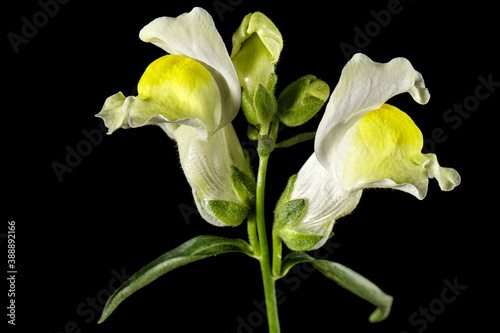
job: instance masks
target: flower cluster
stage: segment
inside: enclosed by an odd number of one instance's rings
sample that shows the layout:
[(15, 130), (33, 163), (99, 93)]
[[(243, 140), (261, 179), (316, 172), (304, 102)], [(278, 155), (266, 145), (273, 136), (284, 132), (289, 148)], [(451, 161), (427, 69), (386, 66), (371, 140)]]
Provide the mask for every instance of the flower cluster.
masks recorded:
[[(134, 128), (152, 124), (159, 127), (177, 144), (182, 170), (192, 190), (194, 200), (202, 218), (214, 226), (237, 226), (247, 221), (249, 244), (244, 240), (205, 235), (193, 238), (146, 265), (115, 291), (106, 304), (100, 322), (106, 319), (122, 301), (136, 291), (173, 269), (208, 257), (230, 252), (240, 252), (260, 261), (266, 302), (267, 317), (271, 333), (279, 333), (275, 281), (284, 276), (297, 263), (310, 262), (319, 272), (377, 307), (368, 320), (375, 322), (385, 319), (390, 313), (393, 299), (365, 277), (338, 263), (314, 258), (302, 252), (322, 247), (331, 235), (335, 221), (355, 210), (364, 189), (387, 188), (404, 191), (421, 200), (427, 195), (429, 178), (435, 178), (443, 191), (450, 191), (460, 184), (460, 176), (454, 169), (441, 167), (435, 154), (422, 154), (423, 136), (418, 127), (405, 112), (388, 103), (397, 94), (408, 93), (418, 105), (428, 103), (430, 95), (422, 76), (406, 58), (396, 58), (386, 63), (376, 63), (363, 54), (355, 54), (343, 69), (338, 83), (332, 91), (327, 83), (313, 75), (305, 75), (286, 86), (276, 97), (277, 74), (276, 66), (283, 47), (283, 38), (275, 24), (261, 12), (246, 15), (233, 36), (231, 55), (227, 50), (211, 16), (202, 8), (194, 8), (191, 12), (175, 17), (160, 17), (143, 28), (138, 37), (161, 48), (168, 54), (152, 62), (145, 70), (138, 83), (137, 96), (125, 96), (120, 92), (108, 97), (97, 116), (103, 119), (110, 135), (119, 128)], [(314, 151), (296, 175), (291, 176), (274, 210), (272, 256), (267, 238), (264, 205), (264, 190), (269, 156), (275, 149), (286, 148), (314, 138)], [(258, 141), (259, 169), (255, 178), (248, 155), (242, 147), (232, 123), (241, 108), (248, 123), (248, 138)], [(298, 127), (313, 119), (326, 103), (326, 108), (316, 132), (302, 133), (282, 142), (277, 142), (279, 126)], [(282, 242), (292, 251), (282, 258)]]
[(429, 178), (436, 178), (442, 190), (449, 191), (460, 183), (460, 177), (454, 169), (440, 167), (435, 154), (422, 154), (423, 138), (419, 129), (407, 114), (386, 102), (393, 96), (407, 92), (418, 104), (426, 104), (430, 96), (420, 73), (415, 70), (407, 59), (397, 58), (387, 63), (376, 63), (363, 54), (356, 54), (344, 67), (339, 81), (331, 95), (327, 84), (311, 75), (303, 77), (286, 87), (276, 100), (274, 95), (277, 78), (275, 67), (283, 47), (282, 35), (270, 19), (259, 12), (247, 15), (233, 37), (233, 46), (231, 57), (210, 15), (202, 8), (195, 8), (190, 12), (175, 18), (162, 16), (141, 29), (140, 38), (165, 50), (168, 54), (154, 61), (147, 67), (138, 84), (138, 95), (126, 97), (120, 92), (108, 98), (98, 116), (104, 120), (110, 134), (119, 128), (133, 128), (155, 124), (177, 143), (182, 169), (192, 189), (194, 199), (202, 217), (215, 226), (237, 226), (247, 218), (255, 201), (255, 177), (231, 123), (241, 107), (251, 128), (256, 131), (254, 139), (269, 134), (261, 131), (277, 119), (288, 126), (299, 126), (312, 118), (328, 99), (328, 103), (316, 134), (314, 152), (297, 174), (292, 177), (276, 208), (274, 229), (290, 249), (300, 251), (316, 249), (323, 245), (331, 233), (335, 221), (355, 209), (363, 190), (369, 188), (391, 188), (409, 193), (420, 199), (425, 198)]

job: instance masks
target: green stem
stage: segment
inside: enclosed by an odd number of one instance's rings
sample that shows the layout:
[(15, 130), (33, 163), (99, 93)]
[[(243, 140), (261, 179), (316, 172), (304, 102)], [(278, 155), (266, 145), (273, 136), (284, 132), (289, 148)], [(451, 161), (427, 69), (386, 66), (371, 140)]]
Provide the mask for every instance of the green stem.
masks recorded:
[(260, 256), (260, 246), (259, 239), (257, 231), (256, 219), (256, 215), (255, 211), (252, 211), (249, 216), (248, 219), (247, 226), (248, 224), (248, 232), (250, 244), (252, 247), (254, 251), (255, 256), (258, 257)]
[(282, 260), (282, 241), (281, 239), (275, 231), (274, 228), (272, 233), (273, 247), (272, 266), (272, 270), (273, 278), (277, 280), (277, 277), (281, 276)]
[(267, 238), (265, 221), (264, 200), (266, 174), (267, 172), (268, 156), (259, 156), (259, 167), (257, 180), (256, 203), (256, 217), (257, 227), (260, 244), (261, 255), (260, 262), (264, 288), (268, 322), (270, 333), (280, 333), (280, 328), (278, 314), (276, 294), (275, 281), (273, 278), (269, 250), (269, 246)]

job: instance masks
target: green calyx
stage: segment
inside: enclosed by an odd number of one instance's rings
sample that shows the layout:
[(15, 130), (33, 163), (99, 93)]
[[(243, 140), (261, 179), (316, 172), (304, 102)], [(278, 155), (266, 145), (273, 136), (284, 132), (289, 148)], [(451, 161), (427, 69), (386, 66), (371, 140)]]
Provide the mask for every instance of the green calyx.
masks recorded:
[(221, 200), (212, 200), (208, 202), (209, 207), (212, 212), (218, 219), (227, 224), (231, 226), (237, 226), (241, 224), (245, 220), (249, 213), (250, 209), (248, 206), (242, 205), (231, 201)]
[(319, 243), (324, 236), (310, 233), (301, 233), (293, 230), (293, 226), (300, 220), (305, 209), (307, 209), (307, 202), (303, 199), (290, 200), (290, 199), (297, 176), (298, 175), (293, 175), (289, 180), (285, 189), (277, 203), (274, 214), (275, 215), (275, 219), (273, 228), (280, 238), (284, 241), (288, 248), (294, 251), (307, 251)]
[(240, 200), (248, 206), (255, 206), (256, 190), (256, 184), (255, 179), (249, 176), (233, 165), (231, 168), (231, 177), (233, 188)]
[(255, 125), (269, 124), (275, 116), (278, 106), (278, 104), (274, 93), (277, 80), (277, 75), (271, 72), (269, 79), (266, 83), (266, 86), (261, 83), (257, 83), (256, 87), (252, 90), (251, 88), (245, 87), (247, 85), (242, 85), (242, 109), (249, 123)]

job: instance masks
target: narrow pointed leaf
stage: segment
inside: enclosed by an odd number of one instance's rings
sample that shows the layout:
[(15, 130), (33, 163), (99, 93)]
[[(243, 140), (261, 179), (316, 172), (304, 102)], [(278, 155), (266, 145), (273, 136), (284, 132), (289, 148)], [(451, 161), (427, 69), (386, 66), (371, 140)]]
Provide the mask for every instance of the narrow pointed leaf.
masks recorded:
[(317, 260), (307, 254), (299, 252), (292, 252), (283, 259), (282, 266), (282, 272), (280, 277), (284, 277), (294, 265), (305, 262), (309, 262), (324, 275), (346, 289), (358, 296), (369, 302), (377, 307), (375, 311), (369, 316), (369, 321), (373, 323), (381, 321), (387, 318), (390, 313), (393, 300), (393, 297), (385, 293), (373, 283), (361, 275), (349, 268), (338, 263), (325, 260)]
[(302, 142), (304, 142), (315, 138), (316, 132), (305, 132), (307, 133), (302, 133), (284, 141), (280, 142), (276, 144), (276, 148), (287, 148)]
[(278, 277), (280, 278), (284, 277), (290, 270), (292, 267), (298, 264), (306, 262), (312, 262), (316, 260), (315, 258), (305, 253), (301, 252), (297, 252), (293, 251), (286, 256), (285, 257), (282, 262), (282, 266), (281, 275)]
[(375, 311), (369, 316), (369, 321), (373, 323), (381, 321), (387, 318), (390, 313), (393, 300), (393, 297), (385, 293), (376, 285), (361, 275), (347, 267), (337, 263), (324, 260), (320, 260), (313, 263), (316, 268), (327, 277), (338, 283), (341, 286), (358, 296), (369, 302), (377, 307)]
[(220, 254), (234, 252), (241, 252), (253, 257), (253, 252), (249, 244), (243, 240), (239, 239), (232, 239), (213, 236), (198, 236), (182, 244), (176, 248), (164, 254), (141, 269), (120, 286), (111, 296), (108, 300), (103, 310), (99, 323), (102, 323), (116, 308), (121, 303), (132, 294), (138, 290), (149, 284), (158, 278), (174, 269), (202, 259)]

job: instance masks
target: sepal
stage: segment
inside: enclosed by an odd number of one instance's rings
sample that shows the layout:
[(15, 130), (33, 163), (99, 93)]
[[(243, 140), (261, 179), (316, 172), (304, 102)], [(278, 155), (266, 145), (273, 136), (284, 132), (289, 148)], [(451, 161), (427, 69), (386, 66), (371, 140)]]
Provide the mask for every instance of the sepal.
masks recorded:
[(250, 94), (250, 92), (244, 88), (242, 88), (241, 101), (242, 99), (241, 106), (242, 110), (246, 118), (249, 123), (255, 125), (259, 125), (259, 123), (256, 112), (254, 106), (254, 96)]
[(241, 224), (249, 214), (250, 208), (247, 206), (239, 204), (234, 202), (223, 200), (208, 200), (208, 206), (215, 217), (224, 223), (231, 226), (237, 226)]
[(255, 93), (254, 100), (255, 109), (256, 113), (256, 117), (260, 125), (261, 124), (269, 124), (273, 119), (277, 109), (277, 102), (275, 96), (266, 89), (262, 84), (258, 84), (258, 86)]
[(289, 179), (286, 186), (277, 203), (277, 207), (281, 206), (282, 205), (289, 200), (291, 194), (293, 189), (293, 187), (297, 178), (297, 174), (293, 174)]
[(249, 206), (253, 206), (255, 204), (256, 194), (256, 184), (255, 179), (249, 176), (243, 172), (235, 166), (231, 166), (231, 178), (234, 190), (242, 202)]
[(288, 201), (278, 206), (275, 211), (275, 227), (278, 231), (282, 228), (285, 228), (293, 224), (298, 221), (300, 217), (305, 206), (305, 200), (301, 199), (294, 200)]
[(324, 236), (310, 233), (307, 234), (295, 231), (293, 225), (297, 223), (300, 220), (307, 202), (303, 199), (290, 200), (290, 198), (297, 175), (293, 175), (289, 180), (286, 187), (279, 200), (276, 206), (275, 213), (274, 230), (290, 249), (297, 251), (305, 251), (310, 249), (320, 242), (323, 237)]
[(275, 73), (271, 73), (270, 76), (269, 81), (266, 88), (273, 96), (275, 93), (275, 88), (277, 83), (278, 77)]
[(278, 236), (284, 241), (288, 248), (292, 249), (294, 251), (308, 251), (319, 243), (323, 240), (324, 236), (310, 233), (308, 234), (299, 232), (289, 229), (284, 228), (280, 230), (277, 229)]

